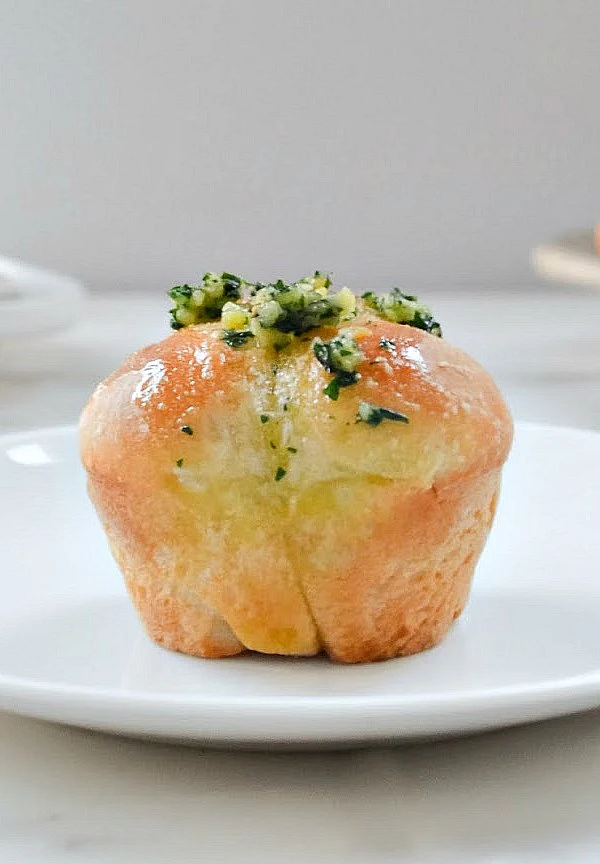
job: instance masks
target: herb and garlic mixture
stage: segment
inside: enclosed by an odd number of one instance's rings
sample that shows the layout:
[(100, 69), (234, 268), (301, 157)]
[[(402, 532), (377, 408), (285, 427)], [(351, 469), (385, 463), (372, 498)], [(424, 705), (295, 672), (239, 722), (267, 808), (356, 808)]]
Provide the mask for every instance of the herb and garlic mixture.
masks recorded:
[(441, 337), (442, 333), (440, 325), (433, 317), (432, 313), (424, 304), (420, 303), (416, 296), (403, 293), (399, 288), (394, 288), (389, 292), (382, 295), (377, 295), (372, 292), (367, 292), (361, 296), (367, 308), (374, 310), (379, 317), (389, 321), (410, 326), (421, 329)]
[[(220, 339), (231, 349), (242, 350), (252, 345), (271, 353), (275, 357), (298, 342), (310, 342), (315, 359), (331, 377), (323, 391), (324, 397), (337, 402), (342, 391), (360, 380), (364, 356), (360, 348), (360, 339), (371, 316), (425, 331), (440, 338), (443, 331), (430, 310), (415, 297), (395, 288), (383, 295), (368, 291), (358, 298), (345, 286), (336, 292), (328, 275), (316, 270), (313, 276), (289, 283), (279, 280), (272, 283), (251, 282), (230, 273), (206, 272), (198, 286), (183, 285), (172, 288), (169, 293), (174, 305), (170, 311), (172, 328), (177, 330), (185, 327), (212, 322), (221, 324)], [(389, 408), (360, 401), (355, 420), (375, 428), (386, 420), (409, 424), (409, 416)], [(396, 350), (394, 339), (382, 338), (379, 344), (383, 358)], [(322, 328), (336, 328), (337, 332), (329, 340), (322, 338)], [(278, 483), (287, 474), (284, 468), (278, 468), (274, 478)], [(270, 421), (269, 415), (260, 414), (260, 422), (264, 424)], [(321, 334), (310, 340), (310, 331), (321, 329)], [(190, 436), (194, 432), (185, 426), (182, 430)], [(294, 453), (296, 448), (286, 447), (287, 452)]]
[(348, 329), (340, 331), (337, 336), (328, 342), (324, 342), (317, 338), (313, 344), (313, 352), (317, 360), (326, 370), (335, 375), (323, 392), (331, 399), (337, 402), (340, 388), (349, 386), (357, 381), (359, 376), (358, 369), (361, 362), (364, 358), (352, 331)]
[[(330, 291), (332, 284), (330, 277), (317, 270), (314, 275), (289, 284), (280, 279), (273, 283), (253, 283), (232, 274), (206, 272), (198, 286), (183, 285), (174, 287), (168, 292), (175, 305), (170, 311), (172, 329), (221, 320), (223, 327), (223, 340), (232, 347), (241, 347), (254, 337), (280, 348), (290, 343), (291, 339), (323, 326), (336, 326), (345, 321), (350, 321), (362, 311), (373, 311), (379, 318), (421, 329), (441, 337), (441, 328), (429, 309), (415, 297), (395, 288), (379, 296), (371, 291), (364, 293), (359, 300), (346, 286), (336, 292)], [(264, 339), (268, 330), (284, 335), (287, 339)]]
[(219, 274), (209, 272), (204, 274), (201, 284), (197, 286), (183, 285), (174, 287), (169, 291), (169, 295), (174, 302), (174, 306), (170, 311), (172, 329), (178, 329), (192, 325), (218, 320), (226, 303), (230, 300), (240, 300), (243, 281), (239, 277), (226, 273)]

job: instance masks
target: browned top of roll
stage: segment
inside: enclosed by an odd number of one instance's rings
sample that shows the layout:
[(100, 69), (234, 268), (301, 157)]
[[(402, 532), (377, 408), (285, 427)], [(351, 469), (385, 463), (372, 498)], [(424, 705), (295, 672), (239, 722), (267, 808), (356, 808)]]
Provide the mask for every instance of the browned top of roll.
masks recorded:
[[(81, 417), (81, 442), (84, 465), (93, 473), (145, 476), (153, 463), (174, 475), (183, 487), (193, 483), (194, 466), (202, 465), (203, 483), (228, 481), (242, 476), (271, 481), (279, 467), (287, 472), (273, 494), (282, 495), (341, 476), (377, 476), (401, 481), (411, 488), (424, 488), (454, 476), (485, 472), (502, 465), (510, 447), (512, 426), (508, 410), (493, 380), (470, 356), (443, 340), (415, 328), (364, 315), (352, 325), (364, 357), (357, 383), (342, 390), (336, 402), (322, 393), (330, 378), (309, 349), (316, 335), (329, 340), (339, 328), (323, 328), (298, 341), (279, 356), (269, 356), (259, 347), (229, 348), (219, 337), (219, 326), (211, 324), (188, 327), (136, 353), (98, 387)], [(363, 401), (407, 415), (409, 423), (384, 422), (375, 428), (357, 420), (358, 405)], [(394, 346), (382, 351), (382, 339)]]

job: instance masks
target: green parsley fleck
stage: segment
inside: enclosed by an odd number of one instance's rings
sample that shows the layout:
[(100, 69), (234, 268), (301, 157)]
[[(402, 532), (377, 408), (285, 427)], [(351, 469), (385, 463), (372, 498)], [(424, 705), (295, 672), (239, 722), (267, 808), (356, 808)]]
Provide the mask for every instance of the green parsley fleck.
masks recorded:
[(232, 348), (240, 348), (247, 344), (250, 339), (254, 338), (254, 334), (249, 330), (224, 329), (221, 334), (220, 339)]
[(262, 414), (260, 416), (260, 420), (261, 424), (265, 424), (265, 423), (269, 422), (270, 418), (268, 415)]
[(181, 431), (186, 434), (190, 436), (194, 435), (193, 430), (189, 425), (185, 425), (181, 427)]
[(176, 460), (176, 463), (177, 467), (181, 468), (182, 467), (184, 462), (183, 458), (180, 458)]
[(287, 451), (293, 454), (297, 453), (297, 448), (289, 446), (288, 448), (287, 446)]
[[(333, 378), (323, 390), (323, 393), (327, 396), (333, 401), (337, 401), (339, 397), (340, 387), (340, 382), (337, 378)], [(353, 381), (348, 383), (354, 383)]]
[(270, 441), (270, 447), (273, 449), (277, 449), (277, 445), (272, 441)]
[(278, 467), (275, 473), (275, 474), (274, 478), (276, 482), (279, 482), (286, 474), (287, 473), (285, 469), (281, 467)]
[(370, 426), (375, 427), (379, 425), (385, 420), (400, 422), (407, 424), (410, 422), (408, 417), (401, 413), (381, 407), (376, 406), (366, 402), (360, 402), (357, 417), (357, 422), (364, 422)]

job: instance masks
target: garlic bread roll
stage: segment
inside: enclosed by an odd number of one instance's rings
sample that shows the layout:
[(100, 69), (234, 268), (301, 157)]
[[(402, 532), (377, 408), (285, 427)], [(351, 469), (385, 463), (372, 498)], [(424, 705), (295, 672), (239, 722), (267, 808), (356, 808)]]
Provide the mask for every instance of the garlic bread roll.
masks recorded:
[[(163, 341), (135, 353), (96, 390), (80, 418), (81, 453), (91, 496), (136, 609), (150, 636), (166, 648), (203, 657), (229, 657), (247, 649), (270, 654), (313, 655), (323, 650), (336, 660), (355, 663), (420, 652), (440, 641), (466, 604), (473, 572), (491, 525), (498, 495), (501, 469), (511, 445), (512, 425), (508, 410), (492, 379), (473, 359), (430, 331), (380, 317), (360, 301), (351, 316), (290, 336), (282, 349), (253, 335), (224, 339), (222, 321), (185, 325)], [(345, 344), (357, 345), (357, 371), (340, 368), (351, 354)]]

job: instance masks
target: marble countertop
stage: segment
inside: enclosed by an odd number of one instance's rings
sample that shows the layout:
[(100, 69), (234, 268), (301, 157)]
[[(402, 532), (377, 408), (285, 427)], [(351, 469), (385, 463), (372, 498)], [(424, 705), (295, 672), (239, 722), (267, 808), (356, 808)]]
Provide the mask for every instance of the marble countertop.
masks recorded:
[[(124, 740), (0, 714), (0, 860), (5, 864), (97, 864), (156, 864), (164, 862), (296, 862), (388, 864), (394, 862), (461, 864), (592, 862), (600, 861), (600, 825), (597, 815), (600, 780), (600, 710), (568, 718), (468, 738), (352, 752), (277, 754), (210, 751)], [(517, 418), (600, 429), (600, 294), (591, 290), (533, 286), (506, 292), (430, 292), (427, 297), (445, 327), (446, 335), (472, 352), (496, 376)], [(82, 322), (70, 331), (32, 343), (0, 344), (0, 432), (74, 422), (93, 384), (110, 371), (135, 347), (165, 336), (165, 305), (162, 299), (130, 294), (124, 301), (116, 296), (89, 297)]]

